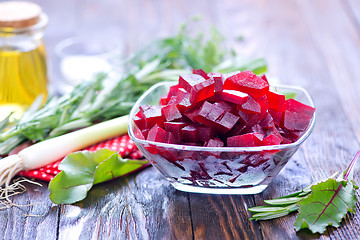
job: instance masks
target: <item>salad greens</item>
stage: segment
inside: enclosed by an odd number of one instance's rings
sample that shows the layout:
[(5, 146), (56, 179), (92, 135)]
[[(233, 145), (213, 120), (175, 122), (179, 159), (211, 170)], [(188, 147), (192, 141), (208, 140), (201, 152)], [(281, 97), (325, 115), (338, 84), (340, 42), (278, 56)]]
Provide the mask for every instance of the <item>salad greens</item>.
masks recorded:
[[(212, 71), (221, 72), (228, 72), (247, 69), (252, 70), (256, 75), (266, 72), (266, 62), (262, 59), (248, 60), (236, 55), (234, 50), (226, 47), (224, 39), (216, 29), (211, 29), (209, 36), (203, 33), (192, 37), (187, 24), (180, 28), (179, 33), (174, 36), (153, 41), (149, 45), (132, 55), (111, 72), (97, 74), (92, 81), (83, 82), (72, 91), (59, 98), (53, 97), (43, 106), (41, 106), (41, 97), (37, 99), (30, 108), (16, 124), (11, 126), (6, 119), (0, 123), (0, 129), (8, 129), (0, 131), (0, 155), (5, 155), (21, 143), (28, 140), (35, 142), (58, 136), (73, 130), (89, 126), (97, 122), (128, 114), (132, 106), (145, 90), (157, 82), (164, 81), (177, 80), (180, 74), (188, 73), (193, 69), (201, 68), (208, 72)], [(121, 69), (126, 69), (126, 73), (121, 73)]]
[(115, 178), (120, 177), (148, 166), (149, 162), (146, 160), (138, 160), (124, 159), (116, 152), (105, 149), (101, 149), (95, 152), (83, 151), (70, 154), (60, 163), (59, 167), (60, 173), (56, 175), (49, 185), (50, 199), (57, 204), (71, 204), (83, 200), (93, 185), (111, 180)]
[(334, 179), (337, 173), (325, 181), (309, 186), (298, 192), (278, 198), (263, 201), (268, 205), (249, 208), (248, 210), (254, 214), (250, 220), (266, 220), (273, 219), (288, 215), (289, 213), (299, 211), (295, 224), (296, 231), (299, 231), (300, 229), (307, 228), (314, 233), (324, 233), (327, 226), (339, 227), (341, 221), (349, 211), (353, 213), (357, 202), (355, 192), (359, 187), (352, 181), (354, 166), (360, 156), (360, 150), (355, 156), (345, 171), (339, 175), (337, 179)]

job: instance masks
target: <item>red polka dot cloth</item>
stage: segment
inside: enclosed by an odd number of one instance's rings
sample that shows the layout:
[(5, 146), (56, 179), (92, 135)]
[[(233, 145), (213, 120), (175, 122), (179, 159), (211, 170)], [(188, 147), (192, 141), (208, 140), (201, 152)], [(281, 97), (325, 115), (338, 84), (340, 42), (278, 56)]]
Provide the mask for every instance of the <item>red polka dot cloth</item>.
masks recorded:
[[(123, 158), (138, 159), (144, 158), (142, 154), (137, 148), (133, 141), (132, 141), (128, 135), (125, 135), (118, 137), (101, 142), (93, 145), (82, 150), (95, 151), (101, 149), (106, 148), (112, 151), (118, 151)], [(62, 159), (55, 162), (47, 165), (38, 169), (31, 170), (27, 171), (20, 171), (17, 175), (36, 179), (50, 182), (60, 171), (58, 167)]]

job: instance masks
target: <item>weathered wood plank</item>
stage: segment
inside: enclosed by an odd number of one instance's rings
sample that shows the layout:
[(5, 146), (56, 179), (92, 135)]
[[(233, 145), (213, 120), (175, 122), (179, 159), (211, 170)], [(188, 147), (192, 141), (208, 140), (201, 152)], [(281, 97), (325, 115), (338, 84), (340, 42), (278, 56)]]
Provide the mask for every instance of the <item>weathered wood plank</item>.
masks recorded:
[[(6, 210), (0, 211), (0, 239), (56, 239), (58, 222), (58, 213), (59, 209), (57, 205), (53, 204), (48, 197), (49, 194), (46, 182), (42, 187), (24, 183), (27, 189), (25, 193), (15, 196), (12, 200), (13, 204), (19, 205)], [(25, 206), (30, 204), (32, 206)]]
[(59, 229), (59, 235), (60, 239), (69, 239), (69, 237), (78, 237), (82, 239), (92, 239), (97, 238), (104, 239), (109, 238), (132, 239), (192, 239), (192, 228), (191, 224), (189, 206), (187, 193), (177, 192), (164, 177), (153, 168), (148, 168), (135, 175), (96, 186), (90, 192), (86, 199), (79, 203), (71, 205), (62, 205)]

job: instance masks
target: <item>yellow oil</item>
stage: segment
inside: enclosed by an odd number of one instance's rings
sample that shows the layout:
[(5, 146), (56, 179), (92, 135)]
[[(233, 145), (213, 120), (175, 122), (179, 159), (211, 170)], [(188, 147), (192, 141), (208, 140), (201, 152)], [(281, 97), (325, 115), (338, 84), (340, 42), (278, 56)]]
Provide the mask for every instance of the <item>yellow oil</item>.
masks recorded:
[(7, 49), (4, 47), (0, 47), (0, 121), (12, 112), (16, 113), (14, 117), (19, 117), (32, 103), (40, 94), (44, 95), (44, 102), (47, 96), (47, 77), (46, 56), (44, 46), (42, 43), (38, 48), (30, 51), (24, 52), (12, 49)]

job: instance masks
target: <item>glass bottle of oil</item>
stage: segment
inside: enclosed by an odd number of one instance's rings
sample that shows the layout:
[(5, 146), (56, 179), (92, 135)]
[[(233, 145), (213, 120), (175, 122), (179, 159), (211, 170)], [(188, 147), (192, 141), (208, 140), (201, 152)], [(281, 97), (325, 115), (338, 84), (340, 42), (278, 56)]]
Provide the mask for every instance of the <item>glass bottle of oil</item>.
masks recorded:
[(43, 97), (44, 102), (47, 96), (47, 74), (46, 55), (43, 40), (43, 31), (48, 22), (48, 18), (37, 4), (26, 2), (9, 1), (7, 2), (0, 2), (0, 121), (13, 111), (18, 118), (32, 103), (41, 93)]

